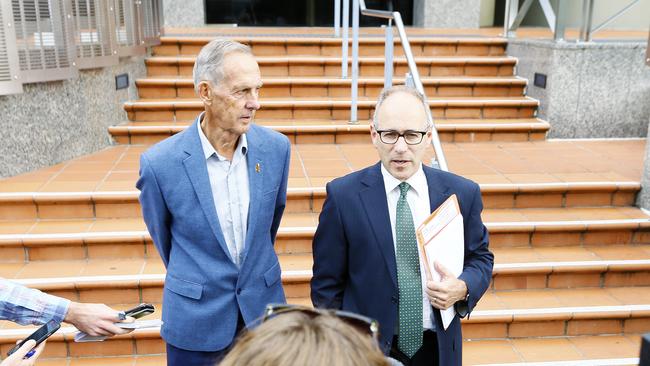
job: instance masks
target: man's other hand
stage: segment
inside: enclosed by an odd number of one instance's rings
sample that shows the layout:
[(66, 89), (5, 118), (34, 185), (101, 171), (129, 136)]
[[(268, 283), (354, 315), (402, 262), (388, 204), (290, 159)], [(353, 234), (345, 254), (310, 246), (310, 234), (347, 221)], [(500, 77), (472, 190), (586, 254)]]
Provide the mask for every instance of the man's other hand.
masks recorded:
[(433, 307), (442, 310), (452, 307), (457, 301), (465, 299), (468, 290), (465, 282), (456, 278), (447, 268), (435, 261), (434, 265), (435, 269), (440, 275), (441, 279), (439, 282), (435, 281), (427, 281), (426, 292), (428, 298)]

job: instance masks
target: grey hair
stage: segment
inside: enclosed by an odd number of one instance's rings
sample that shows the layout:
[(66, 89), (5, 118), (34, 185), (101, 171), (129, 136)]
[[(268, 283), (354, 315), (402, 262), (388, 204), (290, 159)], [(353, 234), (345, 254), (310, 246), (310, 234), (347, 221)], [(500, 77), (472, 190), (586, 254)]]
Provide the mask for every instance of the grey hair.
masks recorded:
[[(396, 85), (386, 88), (384, 88), (380, 94), (374, 110), (372, 122), (375, 129), (379, 128), (378, 127), (378, 112), (380, 108), (386, 99), (390, 96), (397, 93), (403, 92), (411, 95), (416, 97), (421, 103), (426, 113), (429, 108), (428, 104), (424, 96), (418, 91), (414, 88), (411, 88), (405, 85)], [(432, 127), (432, 123), (427, 119), (426, 121), (426, 128), (428, 129)]]
[(223, 80), (223, 61), (226, 55), (235, 52), (239, 52), (252, 55), (251, 47), (232, 40), (217, 38), (205, 45), (201, 50), (196, 59), (193, 69), (193, 78), (195, 91), (198, 93), (199, 83), (203, 81), (211, 82), (213, 85), (217, 85)]

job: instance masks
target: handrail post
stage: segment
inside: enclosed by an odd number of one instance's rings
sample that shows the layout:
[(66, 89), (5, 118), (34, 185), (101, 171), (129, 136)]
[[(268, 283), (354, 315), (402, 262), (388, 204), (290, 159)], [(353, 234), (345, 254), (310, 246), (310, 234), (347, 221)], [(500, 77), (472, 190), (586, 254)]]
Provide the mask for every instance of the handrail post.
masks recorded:
[(557, 13), (555, 17), (555, 22), (553, 32), (554, 30), (554, 41), (565, 41), (565, 32), (567, 24), (568, 19), (568, 12), (569, 8), (568, 1), (564, 0), (560, 0), (558, 4), (558, 8)]
[[(400, 13), (398, 12), (393, 12), (393, 16), (401, 41), (407, 61), (409, 65), (409, 68), (416, 90), (424, 96), (426, 96), (412, 52), (410, 45), (408, 41)], [(431, 129), (433, 146), (440, 169), (448, 172), (448, 167), (436, 128), (434, 124), (428, 101), (427, 102), (427, 106), (426, 111), (428, 124)]]
[(341, 14), (341, 0), (334, 0), (334, 31), (335, 37), (340, 37)]
[(351, 70), (352, 74), (351, 89), (351, 106), (350, 123), (358, 124), (357, 111), (358, 87), (359, 62), (358, 58), (359, 48), (359, 0), (353, 0), (352, 19), (353, 42), (352, 47), (352, 65)]
[(384, 88), (388, 88), (392, 86), (393, 68), (393, 61), (394, 45), (392, 25), (392, 21), (393, 20), (389, 19), (385, 31), (385, 61), (384, 76), (385, 74), (384, 83)]
[(342, 48), (341, 77), (345, 79), (348, 75), (348, 59), (349, 37), (349, 0), (343, 0), (343, 21), (342, 23), (343, 31)]
[(516, 36), (516, 30), (512, 29), (511, 28), (514, 22), (514, 21), (518, 14), (519, 6), (519, 0), (506, 0), (505, 12), (504, 21), (504, 36), (508, 38), (512, 38)]
[(593, 0), (583, 0), (582, 14), (581, 23), (581, 27), (580, 31), (579, 40), (583, 42), (591, 40), (591, 31), (593, 15), (593, 4), (594, 6)]

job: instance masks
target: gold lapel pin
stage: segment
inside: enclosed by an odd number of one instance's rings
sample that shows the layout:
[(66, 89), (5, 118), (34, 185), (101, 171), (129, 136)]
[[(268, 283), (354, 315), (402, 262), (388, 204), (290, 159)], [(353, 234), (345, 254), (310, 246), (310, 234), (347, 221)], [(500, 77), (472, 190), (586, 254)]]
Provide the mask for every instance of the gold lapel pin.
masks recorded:
[(259, 163), (256, 163), (255, 169), (256, 173), (260, 173), (261, 169), (261, 167)]

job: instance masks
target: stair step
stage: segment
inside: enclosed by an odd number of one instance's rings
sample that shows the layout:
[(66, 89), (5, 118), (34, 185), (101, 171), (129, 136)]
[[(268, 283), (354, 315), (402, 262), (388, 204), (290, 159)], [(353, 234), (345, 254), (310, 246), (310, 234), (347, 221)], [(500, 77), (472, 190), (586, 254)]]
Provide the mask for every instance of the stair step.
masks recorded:
[[(424, 77), (422, 81), (427, 97), (515, 97), (523, 95), (528, 80), (515, 77), (452, 77), (438, 78)], [(260, 98), (286, 98), (295, 97), (299, 98), (310, 97), (316, 98), (329, 97), (349, 97), (351, 92), (351, 79), (305, 77), (299, 78), (267, 77), (263, 78), (264, 85), (260, 92)], [(196, 96), (193, 79), (165, 78), (136, 79), (139, 97), (143, 99), (170, 98), (192, 98)], [(369, 78), (365, 77), (358, 80), (360, 97), (377, 98), (384, 86), (384, 78)], [(404, 84), (406, 80), (402, 77), (397, 77), (392, 80), (394, 84)]]
[(479, 302), (477, 306), (468, 319), (463, 319), (463, 337), (470, 339), (484, 339), (573, 336), (607, 334), (615, 335), (644, 333), (650, 330), (650, 291), (650, 287), (590, 288), (551, 289), (516, 291), (488, 291)]
[[(481, 183), (485, 208), (577, 207), (582, 206), (623, 206), (633, 204), (639, 187), (640, 169), (644, 157), (645, 139), (604, 141), (595, 140), (481, 143), (444, 143), (443, 148), (452, 171)], [(121, 145), (50, 167), (0, 181), (0, 220), (23, 219), (139, 217), (140, 209), (136, 201), (135, 183), (138, 177), (140, 154), (149, 146)], [(377, 159), (373, 146), (369, 142), (364, 144), (298, 144), (293, 146), (289, 180), (289, 204), (287, 212), (317, 212), (322, 204), (325, 184), (334, 178), (375, 163)], [(431, 148), (423, 161), (430, 161), (432, 154)], [(528, 173), (530, 167), (535, 167), (535, 174)]]
[(638, 365), (641, 341), (639, 334), (625, 335), (583, 336), (567, 337), (523, 338), (503, 340), (464, 340), (463, 345), (463, 365), (502, 366), (586, 366)]
[[(429, 103), (434, 118), (533, 118), (539, 103), (538, 101), (525, 97), (501, 97), (497, 99), (473, 97), (474, 98), (429, 98)], [(327, 120), (333, 119), (338, 120), (348, 118), (350, 113), (350, 100), (330, 98), (326, 99), (300, 98), (285, 99), (279, 98), (268, 98), (260, 101), (261, 109), (255, 113), (257, 118), (280, 119), (290, 119), (315, 118)], [(187, 120), (196, 117), (203, 109), (202, 103), (195, 99), (143, 99), (125, 102), (124, 107), (131, 121), (180, 120)], [(358, 106), (358, 120), (369, 120), (376, 101), (359, 97)]]
[[(159, 257), (154, 252), (149, 258), (131, 258), (72, 260), (54, 260), (47, 258), (26, 262), (0, 262), (0, 276), (23, 284), (75, 300), (95, 301), (110, 304), (126, 302), (162, 302), (162, 288), (165, 277), (165, 269)], [(492, 293), (511, 290), (532, 290), (582, 288), (611, 288), (637, 286), (650, 286), (650, 245), (618, 245), (604, 248), (599, 246), (583, 247), (553, 248), (557, 259), (553, 261), (511, 262), (501, 248), (494, 248), (495, 264), (491, 288)], [(287, 298), (309, 297), (309, 282), (312, 276), (312, 253), (280, 254), (279, 258), (282, 269), (282, 278)], [(594, 253), (609, 252), (612, 259), (602, 259)], [(577, 252), (583, 253), (585, 258), (581, 260), (569, 260)], [(542, 249), (526, 248), (526, 252), (532, 256)], [(625, 258), (635, 254), (636, 259)]]
[[(497, 340), (463, 340), (463, 365), (542, 366), (572, 366), (637, 365), (641, 341), (639, 334), (619, 335), (525, 338)], [(154, 332), (137, 330), (128, 335), (115, 337), (99, 343), (74, 343), (71, 338), (75, 331), (73, 327), (65, 327), (49, 339), (43, 355), (39, 359), (39, 364), (58, 366), (77, 365), (110, 366), (148, 366), (165, 364), (165, 344)], [(16, 339), (25, 338), (34, 328), (28, 328), (16, 335), (7, 336), (0, 333), (3, 350), (12, 346)]]
[[(517, 62), (516, 58), (508, 56), (464, 57), (451, 57), (447, 56), (425, 57), (414, 57), (421, 77), (432, 76), (512, 76)], [(275, 76), (320, 76), (341, 77), (341, 57), (299, 56), (255, 56), (259, 65), (261, 73), (264, 77)], [(196, 58), (184, 56), (155, 56), (145, 59), (148, 76), (178, 76), (191, 77), (193, 68)], [(376, 76), (383, 77), (385, 57), (359, 57), (359, 76)], [(405, 57), (394, 58), (393, 68), (395, 76), (402, 76), (408, 72), (408, 66)], [(351, 75), (350, 65), (347, 74)]]
[[(455, 119), (441, 119), (434, 121), (441, 141), (446, 142), (503, 141), (543, 141), (550, 126), (547, 122), (534, 118), (527, 119), (483, 119), (479, 120)], [(363, 143), (369, 141), (369, 130), (367, 121), (351, 124), (346, 121), (302, 120), (272, 120), (256, 119), (254, 123), (269, 127), (288, 136), (293, 143), (335, 143), (339, 144), (352, 143)], [(130, 122), (124, 125), (114, 126), (109, 127), (109, 132), (118, 143), (127, 144), (154, 144), (183, 130), (192, 122)]]
[[(341, 56), (341, 40), (336, 38), (292, 37), (239, 37), (235, 36), (230, 39), (249, 45), (256, 56)], [(413, 56), (504, 56), (507, 40), (502, 38), (475, 37), (459, 38), (435, 37), (417, 37), (409, 40)], [(153, 55), (160, 56), (196, 55), (205, 44), (214, 39), (213, 37), (161, 37), (161, 45), (153, 47)], [(384, 38), (365, 38), (359, 38), (359, 56), (385, 56)], [(397, 56), (403, 56), (403, 51), (399, 38), (395, 38), (394, 53)]]
[[(632, 207), (613, 208), (612, 207), (599, 208), (519, 209), (485, 209), (482, 216), (490, 233), (491, 248), (516, 247), (540, 248), (544, 247), (634, 244), (650, 244), (650, 219), (643, 211)], [(0, 226), (0, 251), (5, 261), (24, 261), (50, 259), (137, 258), (156, 256), (155, 250), (141, 218), (113, 219), (29, 220), (3, 221)], [(309, 253), (318, 218), (317, 213), (287, 213), (283, 217), (276, 241), (276, 251), (281, 254), (298, 253)]]
[[(52, 193), (28, 192), (0, 193), (0, 220), (23, 219), (91, 219), (132, 218), (141, 217), (141, 207), (138, 200), (139, 190), (111, 192), (64, 192)], [(593, 202), (610, 206), (620, 207), (633, 205), (636, 195), (640, 188), (640, 184), (635, 182), (570, 182), (572, 183), (506, 184), (481, 184), (484, 208), (543, 208), (580, 207), (593, 206)], [(312, 188), (290, 188), (287, 193), (287, 202), (286, 213), (301, 213), (320, 212), (326, 193), (324, 187)]]
[[(622, 286), (607, 288), (586, 288), (552, 289), (517, 291), (488, 291), (483, 297), (468, 319), (462, 319), (464, 337), (468, 339), (510, 339), (532, 337), (551, 337), (608, 334), (636, 334), (650, 331), (650, 308), (648, 296), (639, 296), (650, 292), (650, 287), (646, 286), (628, 287)], [(19, 281), (57, 296), (65, 297), (76, 301), (105, 303), (115, 308), (127, 308), (132, 306), (120, 305), (127, 302), (133, 304), (148, 302), (157, 304), (157, 314), (152, 315), (151, 319), (160, 318), (164, 274), (153, 279), (143, 276), (139, 281), (135, 279), (122, 280), (118, 278), (101, 281), (93, 278), (81, 279), (71, 283), (53, 282)], [(309, 304), (309, 279), (299, 283), (284, 279), (284, 285), (288, 303)], [(1, 329), (12, 329), (9, 325)], [(61, 278), (56, 280), (71, 280)], [(3, 333), (0, 329), (0, 338)]]

